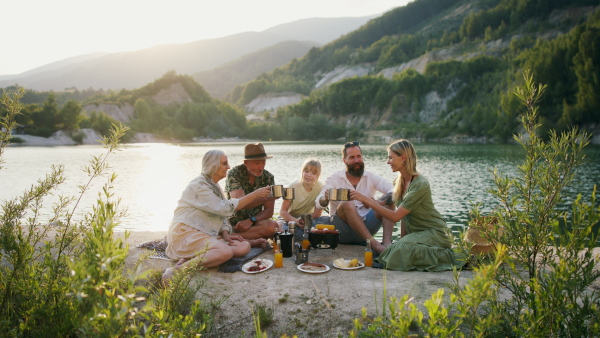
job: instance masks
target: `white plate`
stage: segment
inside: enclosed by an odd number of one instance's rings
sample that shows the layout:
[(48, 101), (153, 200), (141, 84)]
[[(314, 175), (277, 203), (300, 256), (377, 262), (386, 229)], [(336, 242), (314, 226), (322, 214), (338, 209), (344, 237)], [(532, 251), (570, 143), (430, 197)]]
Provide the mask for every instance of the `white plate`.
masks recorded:
[[(267, 259), (253, 259), (243, 265), (242, 267), (242, 271), (249, 274), (261, 273), (269, 269), (273, 266), (273, 262), (271, 260)], [(258, 260), (260, 260), (266, 267), (265, 269), (258, 271), (248, 271), (248, 268), (255, 264), (254, 262)]]
[(297, 266), (298, 270), (299, 270), (306, 273), (322, 273), (326, 272), (330, 270), (330, 267), (328, 265), (324, 264), (323, 265), (325, 266), (325, 270), (317, 271), (307, 270), (302, 268), (302, 265), (304, 264), (301, 264)]
[(357, 267), (351, 267), (345, 268), (347, 267), (341, 267), (336, 264), (334, 260), (333, 265), (334, 267), (338, 269), (347, 270), (354, 270), (363, 268), (365, 266), (363, 262), (359, 262)]

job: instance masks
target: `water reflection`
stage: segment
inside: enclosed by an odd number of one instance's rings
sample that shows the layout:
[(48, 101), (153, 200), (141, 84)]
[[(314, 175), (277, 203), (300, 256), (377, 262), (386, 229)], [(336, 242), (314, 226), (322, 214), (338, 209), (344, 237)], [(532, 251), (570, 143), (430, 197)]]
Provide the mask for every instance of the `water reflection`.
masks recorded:
[[(212, 144), (148, 144), (128, 145), (108, 159), (112, 169), (118, 176), (115, 186), (115, 196), (121, 198), (121, 204), (128, 208), (128, 216), (120, 223), (119, 229), (154, 231), (167, 231), (177, 201), (188, 182), (200, 174), (201, 158), (205, 152), (214, 148), (222, 149), (227, 153), (232, 166), (240, 164), (243, 158), (244, 143), (216, 143)], [(484, 212), (496, 207), (496, 202), (486, 190), (492, 186), (491, 167), (509, 176), (516, 175), (516, 165), (524, 158), (519, 147), (510, 145), (449, 145), (415, 144), (418, 158), (418, 170), (430, 180), (435, 205), (455, 232), (467, 223), (472, 202), (482, 203)], [(68, 180), (60, 189), (59, 194), (70, 196), (77, 195), (79, 185), (87, 182), (88, 178), (80, 169), (91, 157), (103, 154), (104, 150), (99, 146), (79, 146), (75, 147), (9, 147), (5, 153), (5, 169), (0, 170), (0, 199), (15, 198), (48, 172), (51, 164), (65, 164)], [(267, 143), (264, 148), (275, 157), (267, 161), (266, 169), (274, 174), (276, 183), (286, 185), (300, 178), (301, 165), (306, 158), (313, 157), (320, 160), (323, 167), (321, 178), (323, 182), (330, 173), (343, 167), (340, 144), (286, 143)], [(579, 192), (588, 200), (594, 184), (600, 183), (600, 146), (587, 148), (587, 162), (580, 170), (564, 201), (571, 202)], [(374, 172), (391, 181), (396, 177), (387, 164), (387, 153), (384, 145), (362, 145), (366, 169)], [(99, 190), (106, 180), (104, 178), (96, 181), (92, 188), (93, 193), (87, 194), (81, 203), (80, 212), (90, 211)], [(281, 203), (279, 199), (275, 205), (278, 213)], [(219, 182), (224, 186), (225, 180)]]

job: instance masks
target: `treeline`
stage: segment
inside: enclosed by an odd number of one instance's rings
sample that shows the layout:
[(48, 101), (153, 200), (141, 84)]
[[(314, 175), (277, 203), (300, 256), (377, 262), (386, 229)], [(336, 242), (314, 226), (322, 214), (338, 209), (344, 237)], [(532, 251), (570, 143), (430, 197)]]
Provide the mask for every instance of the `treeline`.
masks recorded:
[[(498, 141), (506, 141), (517, 131), (518, 106), (509, 90), (518, 84), (519, 75), (523, 69), (529, 69), (536, 75), (536, 81), (548, 84), (547, 98), (541, 104), (543, 131), (550, 129), (564, 130), (571, 125), (584, 126), (598, 122), (600, 102), (596, 93), (600, 92), (600, 52), (597, 45), (599, 40), (600, 14), (596, 12), (583, 19), (578, 17), (549, 21), (550, 14), (559, 9), (598, 5), (598, 0), (488, 0), (473, 2), (419, 0), (371, 21), (360, 29), (321, 48), (314, 48), (303, 58), (263, 75), (231, 92), (227, 99), (244, 106), (262, 93), (295, 91), (308, 97), (297, 105), (281, 108), (276, 114), (276, 121), (284, 127), (286, 119), (299, 116), (307, 123), (310, 115), (321, 114), (329, 117), (331, 128), (340, 128), (332, 122), (341, 116), (362, 115), (377, 119), (387, 112), (390, 117), (382, 128), (394, 130), (405, 137), (418, 136), (438, 139), (453, 134), (490, 137)], [(426, 53), (451, 46), (462, 52), (466, 61), (452, 61), (429, 64), (423, 75), (411, 70), (388, 79), (374, 75), (343, 80), (322, 90), (312, 90), (321, 76), (339, 65), (374, 64), (374, 74), (383, 69), (399, 65)], [(435, 91), (441, 98), (451, 98), (432, 124), (430, 118), (424, 122), (418, 113), (423, 111), (427, 95)], [(473, 6), (472, 11), (465, 11), (462, 18), (454, 28), (441, 19), (438, 26), (425, 18), (436, 20), (449, 14), (446, 9), (455, 10), (458, 6)], [(486, 44), (498, 40), (511, 42), (505, 49), (488, 50)], [(549, 38), (547, 32), (553, 32), (558, 38)], [(468, 54), (483, 55), (469, 60)], [(423, 20), (401, 20), (409, 17)], [(353, 126), (361, 130), (366, 126)]]
[[(70, 88), (67, 88), (63, 91), (57, 92), (53, 92), (30, 90), (26, 91), (20, 101), (24, 104), (43, 104), (47, 99), (51, 92), (54, 97), (54, 99), (59, 106), (63, 106), (66, 102), (71, 101), (83, 102), (93, 97), (103, 96), (109, 94), (109, 90), (91, 88), (80, 90), (74, 87)], [(12, 91), (17, 90), (17, 86), (11, 86), (4, 89)]]
[[(82, 111), (82, 106), (91, 103), (108, 103), (120, 106), (129, 105), (134, 106), (134, 115), (130, 123), (131, 128), (125, 140), (135, 132), (152, 133), (167, 138), (182, 140), (190, 140), (194, 137), (210, 137), (243, 136), (247, 130), (245, 114), (238, 108), (228, 103), (213, 99), (204, 89), (189, 76), (177, 74), (171, 70), (161, 78), (139, 89), (133, 90), (110, 91), (105, 94), (97, 94), (80, 101), (68, 100), (64, 105), (59, 105), (56, 93), (33, 93), (47, 98), (42, 104), (31, 103), (25, 104), (21, 112), (16, 118), (16, 122), (25, 127), (26, 134), (48, 137), (58, 130), (67, 131), (77, 142), (84, 136), (77, 132), (80, 128), (91, 128), (104, 135), (109, 131), (110, 125), (118, 121), (100, 111), (93, 111), (86, 115)], [(168, 90), (174, 84), (179, 84), (190, 98), (189, 102), (173, 103), (165, 106), (155, 102), (153, 96), (163, 90)], [(4, 116), (6, 112), (5, 107), (0, 107), (0, 116)], [(30, 95), (28, 90), (24, 96)]]
[[(103, 113), (95, 112), (86, 117), (82, 112), (81, 102), (93, 97), (105, 95), (108, 91), (89, 89), (80, 91), (74, 88), (59, 92), (49, 92), (26, 90), (20, 101), (23, 105), (21, 112), (15, 117), (16, 123), (24, 127), (26, 133), (36, 136), (47, 137), (51, 136), (54, 132), (62, 130), (72, 135), (75, 140), (81, 140), (83, 135), (76, 132), (81, 128), (93, 128), (103, 135), (107, 134), (112, 123), (117, 122), (109, 116)], [(7, 112), (6, 107), (0, 105), (0, 117), (5, 116)], [(17, 91), (17, 86), (11, 86), (4, 89), (5, 91), (12, 92)]]
[[(134, 108), (134, 117), (131, 123), (132, 131), (151, 133), (165, 137), (180, 140), (190, 140), (195, 137), (231, 137), (242, 136), (247, 127), (245, 115), (242, 110), (226, 102), (212, 98), (201, 85), (194, 81), (192, 77), (185, 75), (177, 75), (174, 71), (170, 71), (161, 78), (146, 86), (132, 91), (123, 91), (116, 97), (108, 97), (106, 100), (132, 104)], [(191, 99), (189, 102), (181, 102), (162, 105), (155, 102), (153, 96), (163, 90), (169, 90), (173, 84), (180, 84)]]

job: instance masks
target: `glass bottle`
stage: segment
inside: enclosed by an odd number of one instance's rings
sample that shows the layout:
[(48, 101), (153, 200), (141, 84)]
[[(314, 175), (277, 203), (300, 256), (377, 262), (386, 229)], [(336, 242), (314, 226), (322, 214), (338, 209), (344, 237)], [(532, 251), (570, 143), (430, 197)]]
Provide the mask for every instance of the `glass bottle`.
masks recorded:
[(310, 245), (309, 236), (309, 229), (305, 224), (304, 229), (304, 231), (302, 239), (302, 250), (306, 250), (309, 246)]
[(280, 240), (278, 239), (277, 238), (275, 251), (274, 258), (274, 264), (275, 268), (279, 268), (283, 267), (283, 253), (282, 255)]
[(373, 254), (371, 247), (370, 239), (367, 239), (367, 246), (364, 253), (364, 265), (369, 267), (372, 266), (372, 262)]

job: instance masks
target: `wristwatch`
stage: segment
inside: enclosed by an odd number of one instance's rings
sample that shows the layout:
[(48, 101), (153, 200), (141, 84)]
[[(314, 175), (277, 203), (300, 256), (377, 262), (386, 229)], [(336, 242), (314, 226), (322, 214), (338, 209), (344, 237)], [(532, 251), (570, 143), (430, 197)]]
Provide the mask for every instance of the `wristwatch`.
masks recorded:
[(254, 223), (258, 222), (257, 221), (256, 217), (252, 216), (251, 218), (250, 216), (250, 220)]

